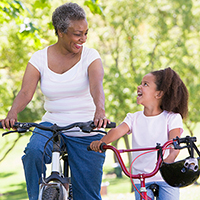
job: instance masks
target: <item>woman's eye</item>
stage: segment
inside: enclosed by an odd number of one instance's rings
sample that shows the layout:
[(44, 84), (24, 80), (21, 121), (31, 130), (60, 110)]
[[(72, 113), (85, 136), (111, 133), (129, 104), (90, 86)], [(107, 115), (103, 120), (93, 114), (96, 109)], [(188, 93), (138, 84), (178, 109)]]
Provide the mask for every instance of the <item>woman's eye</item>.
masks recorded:
[(144, 83), (144, 86), (147, 86), (147, 83)]

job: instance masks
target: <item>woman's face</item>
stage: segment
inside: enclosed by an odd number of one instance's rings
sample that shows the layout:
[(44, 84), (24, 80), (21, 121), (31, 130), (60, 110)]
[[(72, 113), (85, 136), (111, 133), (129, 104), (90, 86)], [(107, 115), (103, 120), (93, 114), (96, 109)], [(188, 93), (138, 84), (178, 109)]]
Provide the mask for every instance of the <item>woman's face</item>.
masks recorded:
[(82, 49), (82, 45), (86, 42), (88, 30), (88, 24), (86, 19), (82, 20), (79, 20), (73, 21), (72, 20), (68, 28), (66, 33), (60, 33), (59, 36), (61, 40), (63, 47), (67, 50), (72, 53), (80, 53), (78, 52)]

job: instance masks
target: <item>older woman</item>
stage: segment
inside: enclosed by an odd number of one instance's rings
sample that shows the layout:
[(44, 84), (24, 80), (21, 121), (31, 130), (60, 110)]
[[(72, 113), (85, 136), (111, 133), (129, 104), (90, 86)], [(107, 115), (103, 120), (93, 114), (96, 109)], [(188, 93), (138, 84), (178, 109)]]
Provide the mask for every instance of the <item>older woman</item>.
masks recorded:
[[(14, 101), (10, 111), (5, 119), (1, 120), (3, 127), (11, 128), (17, 120), (17, 114), (22, 111), (31, 100), (35, 92), (37, 84), (40, 80), (40, 86), (45, 98), (45, 102), (44, 107), (46, 112), (42, 119), (42, 123), (49, 126), (55, 123), (61, 126), (64, 126), (77, 121), (88, 121), (92, 119), (98, 127), (105, 124), (110, 121), (105, 117), (104, 100), (104, 95), (102, 83), (104, 73), (100, 56), (96, 50), (83, 46), (87, 39), (88, 25), (84, 10), (78, 5), (74, 3), (66, 3), (55, 10), (52, 17), (52, 20), (58, 39), (56, 43), (34, 53), (27, 65), (23, 79), (21, 89)], [(105, 155), (93, 153), (88, 153), (86, 148), (92, 141), (101, 139), (102, 136), (98, 134), (84, 134), (77, 131), (65, 134), (65, 140), (69, 156), (69, 161), (72, 173), (73, 195), (74, 200), (96, 200), (101, 199), (100, 194), (100, 188), (102, 173), (102, 167)], [(45, 143), (47, 139), (39, 134), (33, 133), (25, 150), (25, 154), (22, 158), (26, 178), (28, 195), (30, 200), (37, 200), (39, 190), (38, 185), (38, 181), (41, 176), (41, 161)], [(45, 162), (50, 164), (51, 160), (47, 155), (51, 154), (52, 144), (47, 147), (47, 154), (45, 154)], [(50, 137), (51, 133), (45, 131), (38, 130), (34, 131), (45, 134)]]

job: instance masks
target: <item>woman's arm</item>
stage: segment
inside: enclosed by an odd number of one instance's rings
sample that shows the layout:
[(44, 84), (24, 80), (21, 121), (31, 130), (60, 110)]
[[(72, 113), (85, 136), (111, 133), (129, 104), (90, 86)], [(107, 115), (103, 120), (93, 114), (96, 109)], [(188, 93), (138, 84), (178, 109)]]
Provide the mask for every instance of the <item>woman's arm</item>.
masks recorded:
[(129, 126), (124, 122), (122, 123), (118, 126), (117, 127), (110, 130), (107, 135), (106, 135), (99, 141), (93, 141), (90, 145), (90, 147), (92, 150), (101, 152), (100, 150), (100, 146), (103, 142), (104, 143), (108, 144), (120, 138), (124, 135), (128, 133), (130, 130), (129, 131)]
[[(170, 148), (170, 153), (167, 158), (164, 159), (164, 162), (169, 163), (173, 163), (178, 155), (179, 154), (179, 150), (176, 150), (172, 148), (171, 150)], [(169, 133), (169, 140), (173, 140), (171, 139), (178, 137), (176, 136), (180, 137), (181, 133), (181, 132), (180, 128), (175, 128), (177, 129), (172, 129)]]
[(0, 120), (4, 129), (6, 128), (10, 129), (11, 126), (12, 128), (14, 124), (17, 120), (17, 114), (23, 110), (31, 100), (35, 92), (38, 82), (40, 78), (40, 74), (39, 72), (32, 64), (28, 63), (23, 77), (21, 89), (16, 97), (13, 102), (12, 106), (5, 119), (1, 120)]
[(100, 128), (103, 123), (105, 128), (106, 125), (108, 121), (108, 123), (110, 122), (105, 116), (105, 97), (103, 89), (103, 82), (104, 72), (102, 64), (101, 59), (97, 59), (91, 63), (88, 69), (89, 81), (90, 88), (90, 92), (94, 102), (96, 109), (94, 117), (94, 122), (97, 127)]

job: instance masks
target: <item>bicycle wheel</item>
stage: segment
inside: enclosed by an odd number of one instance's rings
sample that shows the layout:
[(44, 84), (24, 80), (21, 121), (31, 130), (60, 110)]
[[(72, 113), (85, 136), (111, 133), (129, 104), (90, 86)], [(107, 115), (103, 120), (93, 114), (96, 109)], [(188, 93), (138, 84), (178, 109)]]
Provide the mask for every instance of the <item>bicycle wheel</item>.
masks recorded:
[(69, 195), (68, 200), (73, 200), (72, 186), (72, 184), (69, 184)]
[(62, 197), (62, 190), (61, 188), (57, 188), (53, 186), (48, 186), (48, 187), (44, 189), (42, 196), (42, 200), (60, 200), (64, 199)]

